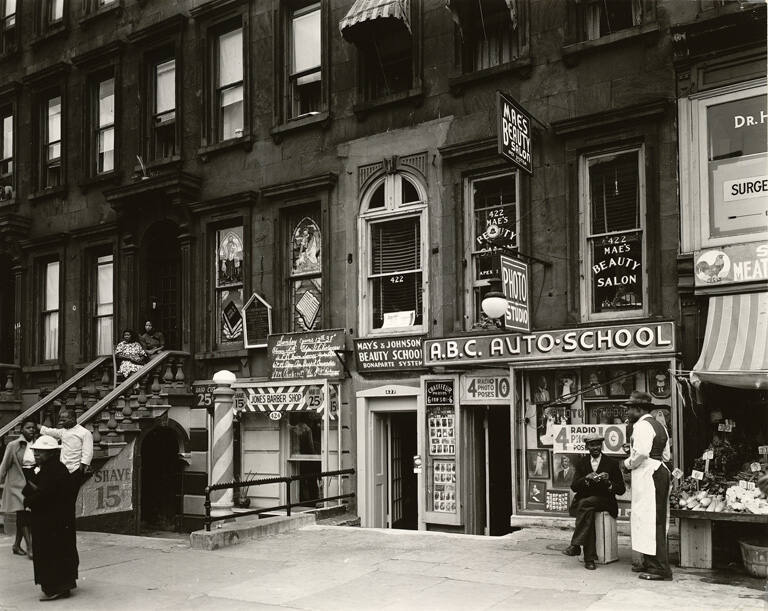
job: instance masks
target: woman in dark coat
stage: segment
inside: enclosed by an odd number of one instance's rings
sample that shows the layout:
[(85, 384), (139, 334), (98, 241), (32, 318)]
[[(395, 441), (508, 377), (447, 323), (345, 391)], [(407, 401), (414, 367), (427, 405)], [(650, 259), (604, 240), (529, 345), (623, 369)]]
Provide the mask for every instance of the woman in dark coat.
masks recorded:
[(55, 438), (42, 434), (32, 445), (39, 470), (32, 478), (24, 489), (25, 503), (31, 510), (32, 537), (35, 543), (35, 553), (33, 558), (35, 583), (40, 585), (43, 592), (42, 601), (68, 597), (71, 589), (76, 588), (79, 560), (76, 545), (75, 514), (75, 491), (68, 470), (59, 460), (59, 446)]

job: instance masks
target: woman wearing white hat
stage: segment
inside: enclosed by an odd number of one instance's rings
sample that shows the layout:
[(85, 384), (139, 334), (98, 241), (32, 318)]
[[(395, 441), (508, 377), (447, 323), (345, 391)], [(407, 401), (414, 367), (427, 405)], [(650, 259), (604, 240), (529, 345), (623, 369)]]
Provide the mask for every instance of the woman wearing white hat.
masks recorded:
[(69, 597), (71, 589), (76, 588), (79, 560), (76, 546), (75, 523), (75, 495), (68, 469), (59, 460), (60, 445), (52, 436), (41, 435), (32, 445), (39, 471), (31, 478), (24, 490), (24, 503), (31, 509), (32, 535), (35, 542), (35, 553), (33, 558), (35, 583), (41, 586), (43, 593), (40, 601), (47, 601)]

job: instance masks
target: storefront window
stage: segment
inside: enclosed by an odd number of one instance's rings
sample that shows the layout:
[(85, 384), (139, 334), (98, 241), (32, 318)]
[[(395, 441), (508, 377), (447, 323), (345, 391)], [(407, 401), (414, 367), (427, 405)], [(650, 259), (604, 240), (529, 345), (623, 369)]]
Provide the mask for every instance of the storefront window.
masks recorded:
[(642, 155), (642, 148), (630, 151), (593, 156), (585, 158), (585, 183), (583, 208), (585, 221), (585, 238), (583, 258), (586, 265), (585, 276), (588, 280), (585, 287), (585, 311), (589, 319), (610, 317), (635, 316), (643, 312), (646, 299), (644, 251), (645, 195)]
[[(288, 428), (290, 436), (290, 454), (289, 461), (290, 475), (306, 475), (322, 472), (321, 447), (323, 420), (322, 415), (315, 412), (288, 413)], [(321, 497), (322, 482), (321, 478), (310, 477), (293, 483), (292, 496), (292, 501), (305, 502), (316, 500)]]

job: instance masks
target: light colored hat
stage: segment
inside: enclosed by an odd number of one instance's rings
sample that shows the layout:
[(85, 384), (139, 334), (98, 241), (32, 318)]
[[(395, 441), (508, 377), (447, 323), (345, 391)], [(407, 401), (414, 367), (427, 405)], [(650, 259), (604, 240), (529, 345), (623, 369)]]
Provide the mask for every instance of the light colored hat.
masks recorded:
[(38, 439), (33, 442), (30, 447), (34, 450), (55, 450), (60, 449), (60, 445), (58, 444), (57, 440), (50, 436), (46, 435), (41, 435)]
[(591, 442), (604, 441), (604, 436), (598, 433), (591, 433), (586, 435), (585, 435), (583, 439), (585, 444), (587, 444)]

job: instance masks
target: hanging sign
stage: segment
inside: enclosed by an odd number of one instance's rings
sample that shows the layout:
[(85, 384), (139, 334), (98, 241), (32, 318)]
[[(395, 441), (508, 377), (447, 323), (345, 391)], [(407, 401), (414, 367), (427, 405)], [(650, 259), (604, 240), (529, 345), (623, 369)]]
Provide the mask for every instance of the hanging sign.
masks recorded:
[(269, 377), (274, 380), (344, 378), (344, 366), (337, 353), (345, 349), (345, 333), (343, 329), (321, 331), (268, 335)]
[(502, 286), (502, 291), (508, 303), (504, 318), (504, 324), (507, 329), (526, 332), (530, 332), (529, 301), (528, 296), (529, 276), (527, 264), (515, 258), (504, 255), (500, 255)]
[(268, 414), (273, 420), (281, 417), (271, 415), (276, 412), (309, 411), (322, 412), (326, 405), (322, 384), (272, 385), (257, 383), (234, 384), (235, 392), (233, 400), (234, 408), (238, 411), (245, 411)]
[(218, 387), (212, 380), (204, 380), (202, 381), (195, 381), (193, 384), (193, 392), (196, 398), (196, 407), (203, 408), (207, 408), (213, 406), (213, 391)]
[(694, 275), (696, 288), (711, 288), (724, 285), (754, 282), (768, 282), (768, 244), (761, 242), (754, 242), (745, 244), (726, 246), (720, 249), (710, 249), (697, 252), (694, 259)]
[(357, 372), (362, 373), (386, 372), (419, 369), (423, 367), (423, 337), (410, 337), (397, 336), (354, 340), (354, 344)]
[(245, 323), (244, 328), (245, 335), (244, 340), (245, 344), (245, 348), (258, 348), (267, 346), (267, 339), (272, 331), (272, 307), (263, 299), (258, 294), (254, 293), (244, 306), (242, 312)]
[(500, 405), (509, 405), (510, 399), (510, 389), (509, 374), (472, 374), (462, 375), (460, 379), (460, 403), (465, 404)]
[(532, 117), (521, 105), (507, 95), (497, 92), (497, 139), (498, 153), (522, 170), (531, 175), (533, 174), (532, 165)]
[(546, 331), (527, 334), (509, 334), (474, 336), (465, 336), (453, 338), (425, 340), (424, 357), (426, 365), (497, 363), (526, 363), (532, 360), (579, 359), (587, 357), (624, 357), (674, 353), (675, 330), (672, 321), (646, 324), (634, 324)]
[(75, 508), (76, 517), (83, 517), (129, 511), (133, 509), (132, 501), (134, 466), (134, 449), (135, 441), (131, 441), (115, 456), (111, 458), (93, 473), (90, 478), (85, 481), (78, 492)]

